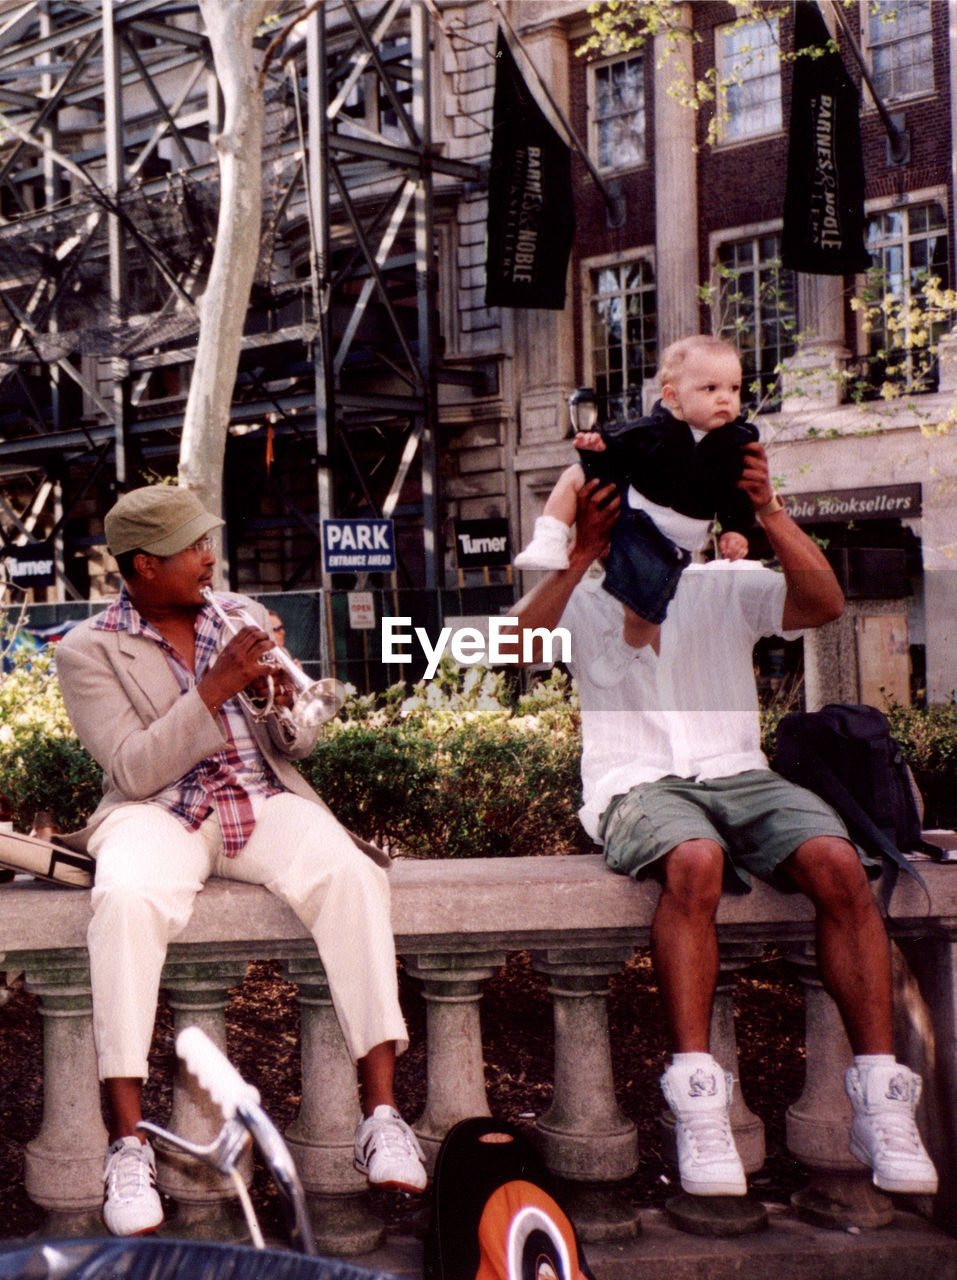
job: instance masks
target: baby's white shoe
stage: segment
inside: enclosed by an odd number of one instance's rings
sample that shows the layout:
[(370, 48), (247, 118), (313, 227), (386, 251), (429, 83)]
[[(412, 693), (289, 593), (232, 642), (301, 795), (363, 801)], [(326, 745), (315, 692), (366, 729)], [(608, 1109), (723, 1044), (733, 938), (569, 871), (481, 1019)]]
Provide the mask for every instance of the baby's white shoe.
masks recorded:
[(553, 516), (544, 515), (536, 518), (532, 541), (514, 558), (514, 565), (520, 569), (560, 570), (569, 568), (568, 550), (572, 539), (572, 529)]

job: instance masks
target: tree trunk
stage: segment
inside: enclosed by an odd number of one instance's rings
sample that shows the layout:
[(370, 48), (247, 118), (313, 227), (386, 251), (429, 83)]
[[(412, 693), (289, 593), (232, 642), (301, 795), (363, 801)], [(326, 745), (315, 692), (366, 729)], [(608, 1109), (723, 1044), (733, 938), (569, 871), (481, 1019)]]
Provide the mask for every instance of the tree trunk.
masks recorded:
[(223, 508), (223, 469), (227, 431), (248, 302), (258, 260), (261, 232), (261, 167), (263, 96), (258, 82), (252, 40), (267, 11), (268, 0), (198, 0), (212, 49), (214, 64), (225, 107), (224, 124), (216, 143), (219, 156), (221, 190), (216, 242), (206, 289), (199, 302), (200, 325), (195, 364), (185, 411), (180, 450), (178, 476), (180, 485), (195, 492), (209, 512), (220, 513)]

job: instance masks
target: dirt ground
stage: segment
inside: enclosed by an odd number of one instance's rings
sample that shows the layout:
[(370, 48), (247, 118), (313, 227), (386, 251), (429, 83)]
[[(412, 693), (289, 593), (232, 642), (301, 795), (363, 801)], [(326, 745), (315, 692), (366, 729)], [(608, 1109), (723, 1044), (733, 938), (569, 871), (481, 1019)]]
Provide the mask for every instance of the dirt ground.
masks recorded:
[[(735, 996), (742, 1086), (748, 1105), (765, 1122), (768, 1156), (764, 1169), (751, 1180), (753, 1191), (765, 1201), (783, 1201), (806, 1180), (806, 1173), (788, 1156), (784, 1144), (784, 1110), (801, 1092), (803, 1077), (803, 997), (800, 986), (780, 957), (770, 953), (739, 974)], [(528, 955), (517, 952), (486, 986), (481, 1007), (488, 1093), (492, 1114), (530, 1126), (551, 1101), (552, 1053), (551, 1008), (544, 977), (532, 971)], [(617, 1094), (622, 1110), (635, 1121), (639, 1132), (640, 1168), (627, 1189), (639, 1206), (660, 1204), (675, 1191), (674, 1172), (662, 1157), (658, 1120), (664, 1105), (656, 1082), (666, 1060), (661, 1016), (648, 957), (640, 952), (622, 974), (612, 981), (609, 1014)], [(15, 984), (0, 1014), (0, 1239), (25, 1237), (41, 1227), (43, 1215), (22, 1190), (24, 1145), (38, 1132), (42, 1114), (42, 1044), (35, 998)], [(229, 1056), (242, 1074), (259, 1088), (264, 1106), (281, 1131), (295, 1118), (300, 1099), (297, 1006), (294, 987), (282, 979), (278, 963), (251, 964), (246, 980), (235, 992), (227, 1014)], [(426, 1075), (424, 1003), (414, 982), (401, 978), (401, 993), (411, 1033), (411, 1047), (399, 1061), (396, 1084), (399, 1104), (407, 1118), (414, 1119), (424, 1104)], [(158, 1017), (146, 1100), (148, 1117), (164, 1125), (169, 1117), (174, 1054), (169, 1010), (162, 1004)], [(282, 1237), (276, 1199), (263, 1170), (257, 1166), (252, 1194), (265, 1230)], [(408, 1227), (415, 1203), (377, 1192), (374, 1207), (394, 1228)]]

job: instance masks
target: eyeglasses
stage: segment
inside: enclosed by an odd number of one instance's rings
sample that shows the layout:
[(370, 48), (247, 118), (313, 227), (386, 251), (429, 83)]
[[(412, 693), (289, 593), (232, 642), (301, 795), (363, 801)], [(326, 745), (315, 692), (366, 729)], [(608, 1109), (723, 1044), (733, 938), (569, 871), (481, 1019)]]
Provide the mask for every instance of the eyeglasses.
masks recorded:
[(185, 550), (198, 553), (204, 553), (213, 550), (213, 543), (210, 535), (205, 535), (184, 549)]

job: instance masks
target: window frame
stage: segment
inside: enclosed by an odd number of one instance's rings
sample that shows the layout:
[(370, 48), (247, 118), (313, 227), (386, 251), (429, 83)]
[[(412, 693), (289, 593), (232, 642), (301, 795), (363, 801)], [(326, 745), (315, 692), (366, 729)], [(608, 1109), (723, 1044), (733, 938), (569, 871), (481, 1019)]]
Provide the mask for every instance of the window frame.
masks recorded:
[[(894, 198), (878, 197), (865, 202), (865, 219), (868, 227), (872, 219), (899, 210), (906, 211), (909, 225), (911, 212), (935, 203), (941, 210), (944, 218), (943, 237), (947, 253), (948, 278), (943, 283), (943, 288), (953, 288), (957, 277), (957, 266), (953, 258), (952, 227), (949, 220), (949, 203), (947, 187), (941, 185), (908, 192), (905, 203), (896, 203)], [(855, 356), (857, 361), (869, 369), (873, 354), (862, 313), (858, 310), (855, 314)], [(905, 250), (907, 261), (902, 263), (902, 277), (906, 283), (905, 302), (910, 296), (910, 276), (913, 269), (909, 261), (909, 253)], [(860, 297), (867, 286), (869, 272), (860, 272), (855, 278), (855, 295)], [(931, 394), (937, 389), (932, 386), (920, 387), (907, 382), (906, 394)], [(911, 233), (908, 225), (908, 231), (899, 243), (908, 246), (921, 239), (921, 235)], [(864, 379), (871, 382), (875, 396), (879, 393), (881, 381)]]
[[(933, 57), (934, 29), (932, 0), (928, 0), (927, 14), (929, 20), (927, 34), (931, 47), (931, 56), (928, 64), (930, 72), (930, 87), (923, 85), (906, 93), (892, 93), (878, 82), (878, 73), (874, 66), (874, 50), (876, 46), (872, 40), (870, 0), (866, 0), (860, 11), (860, 42), (877, 91), (885, 103), (898, 104), (935, 96), (937, 91)], [(864, 101), (865, 110), (876, 111), (876, 105), (870, 89), (864, 82), (867, 92)], [(883, 0), (896, 8), (905, 3), (910, 6), (913, 0)], [(885, 47), (891, 43), (903, 44), (906, 39), (915, 37), (900, 37), (896, 42), (882, 41), (878, 42), (879, 47)], [(895, 20), (882, 24), (888, 28)]]
[[(741, 24), (734, 22), (717, 24), (714, 29), (714, 62), (719, 86), (717, 96), (717, 141), (719, 145), (727, 147), (746, 144), (777, 135), (784, 131), (784, 111), (781, 69), (781, 25), (778, 16), (769, 16)], [(730, 126), (734, 116), (729, 106), (727, 81), (735, 67), (750, 65), (754, 55), (750, 53), (742, 55), (745, 60), (743, 64), (734, 60), (732, 53), (730, 63), (726, 63), (722, 50), (722, 34), (731, 31), (742, 31), (749, 27), (763, 27), (774, 23), (776, 37), (767, 47), (776, 53), (777, 105), (777, 122), (744, 132), (732, 132)], [(752, 79), (771, 79), (773, 73)]]
[[(779, 243), (784, 232), (781, 219), (777, 219), (722, 229), (709, 235), (709, 260), (710, 284), (714, 292), (710, 310), (713, 330), (738, 346), (736, 329), (729, 332), (721, 327), (721, 293), (722, 278), (719, 273), (720, 251), (727, 246), (752, 242), (771, 236), (778, 236)], [(785, 352), (781, 352), (781, 343), (777, 344), (776, 364), (785, 360), (796, 351), (800, 323), (798, 273), (792, 271), (793, 283), (793, 316), (794, 326), (791, 349)], [(782, 387), (778, 384), (758, 393), (757, 410), (764, 412), (775, 411)], [(751, 406), (750, 384), (761, 375), (760, 367), (750, 371), (745, 366), (742, 393), (742, 403)], [(755, 262), (756, 269), (760, 269), (760, 262)], [(789, 271), (781, 264), (779, 270)], [(765, 403), (766, 397), (770, 397), (770, 403)], [(762, 327), (759, 319), (758, 330)]]
[[(583, 370), (585, 384), (594, 388), (599, 397), (600, 421), (620, 421), (625, 419), (617, 417), (611, 418), (604, 412), (609, 401), (615, 398), (629, 396), (632, 400), (628, 413), (629, 418), (644, 415), (644, 391), (657, 373), (660, 339), (658, 321), (659, 314), (657, 265), (654, 247), (649, 245), (625, 252), (592, 256), (580, 262), (580, 294), (582, 305), (582, 330)], [(650, 268), (654, 284), (655, 310), (655, 355), (652, 367), (642, 364), (643, 374), (641, 386), (636, 389), (602, 395), (598, 386), (599, 375), (596, 371), (595, 346), (592, 339), (593, 311), (593, 300), (600, 296), (593, 287), (593, 273), (614, 269), (623, 270), (637, 262), (642, 262)], [(623, 344), (623, 353), (628, 347)]]
[[(642, 52), (625, 54), (589, 62), (586, 68), (586, 93), (588, 128), (588, 153), (598, 171), (604, 173), (621, 172), (640, 168), (649, 165), (648, 101), (650, 88), (653, 83), (646, 74), (646, 55)], [(621, 164), (614, 162), (603, 164), (601, 159), (599, 127), (607, 120), (618, 119), (630, 114), (622, 111), (616, 115), (600, 116), (598, 109), (598, 74), (618, 64), (632, 62), (640, 66), (642, 74), (641, 131), (641, 158), (629, 160)]]

